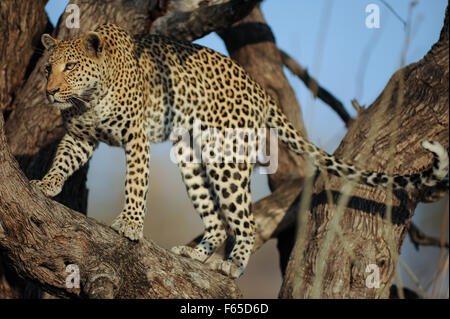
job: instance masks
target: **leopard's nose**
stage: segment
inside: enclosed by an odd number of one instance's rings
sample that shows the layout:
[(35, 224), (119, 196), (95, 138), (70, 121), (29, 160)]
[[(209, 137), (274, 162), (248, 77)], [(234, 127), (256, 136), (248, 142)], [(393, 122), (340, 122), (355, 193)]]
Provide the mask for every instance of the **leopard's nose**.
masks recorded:
[(52, 96), (61, 90), (59, 88), (49, 89), (47, 87), (47, 91), (46, 92), (48, 96)]

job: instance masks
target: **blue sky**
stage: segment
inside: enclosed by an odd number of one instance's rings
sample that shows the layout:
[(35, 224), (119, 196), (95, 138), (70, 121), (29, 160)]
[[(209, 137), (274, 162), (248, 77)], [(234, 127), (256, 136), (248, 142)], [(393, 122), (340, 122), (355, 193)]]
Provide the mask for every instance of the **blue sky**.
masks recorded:
[[(262, 4), (262, 11), (275, 36), (278, 46), (300, 63), (325, 88), (341, 100), (351, 114), (356, 115), (350, 104), (351, 99), (356, 98), (361, 105), (370, 105), (380, 93), (393, 73), (399, 69), (406, 33), (402, 23), (381, 1), (375, 0), (307, 0), (265, 0)], [(164, 211), (165, 216), (152, 216), (150, 221), (146, 221), (146, 230), (152, 233), (152, 238), (166, 247), (188, 241), (202, 229), (199, 219), (195, 217), (196, 225), (190, 224), (194, 212), (189, 203), (176, 166), (169, 159), (170, 144), (152, 145), (152, 164), (150, 188), (150, 207), (153, 212)], [(100, 145), (92, 158), (88, 178), (89, 196), (89, 214), (108, 223), (118, 213), (117, 207), (123, 199), (123, 183), (125, 171), (125, 161), (123, 153), (120, 149)], [(346, 133), (345, 125), (331, 109), (319, 100), (314, 100), (302, 82), (286, 70), (287, 77), (300, 103), (304, 122), (310, 139), (331, 154)], [(420, 60), (437, 40), (442, 26), (447, 0), (420, 0), (412, 12), (412, 35), (405, 57), (405, 65)], [(406, 239), (401, 256), (414, 270), (426, 289), (429, 285), (434, 269), (430, 269), (429, 263), (438, 257), (438, 250), (424, 246), (418, 254)], [(441, 226), (432, 221), (433, 209), (441, 204), (421, 205), (413, 219), (420, 224), (425, 232), (432, 233)], [(365, 26), (366, 6), (372, 3), (380, 7), (380, 29), (369, 29)], [(255, 201), (269, 193), (265, 176), (253, 176), (252, 197)], [(196, 42), (227, 55), (224, 44), (216, 34), (210, 34)], [(47, 11), (52, 22), (56, 23), (68, 0), (51, 0), (47, 6)], [(388, 2), (403, 20), (408, 18), (410, 0), (393, 0)], [(164, 237), (164, 231), (176, 222), (180, 224), (180, 233), (183, 238), (174, 240)], [(276, 259), (271, 268), (261, 274), (260, 282), (267, 281), (268, 275), (278, 268)], [(403, 271), (404, 282), (411, 287), (416, 287)], [(256, 261), (258, 257), (252, 257), (249, 267)], [(180, 198), (183, 202), (179, 203), (173, 198)], [(180, 209), (185, 211), (184, 215), (179, 214)], [(261, 296), (257, 294), (248, 296)]]

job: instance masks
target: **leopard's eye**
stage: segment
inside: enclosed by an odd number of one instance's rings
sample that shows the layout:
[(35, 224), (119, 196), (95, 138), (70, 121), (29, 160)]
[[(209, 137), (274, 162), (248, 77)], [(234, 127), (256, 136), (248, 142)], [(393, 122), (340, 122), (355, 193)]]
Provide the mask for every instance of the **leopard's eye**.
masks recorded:
[(74, 69), (77, 64), (77, 62), (68, 62), (65, 66), (64, 71), (70, 71)]
[(47, 77), (51, 72), (52, 68), (53, 67), (49, 64), (47, 64), (44, 68), (44, 70)]

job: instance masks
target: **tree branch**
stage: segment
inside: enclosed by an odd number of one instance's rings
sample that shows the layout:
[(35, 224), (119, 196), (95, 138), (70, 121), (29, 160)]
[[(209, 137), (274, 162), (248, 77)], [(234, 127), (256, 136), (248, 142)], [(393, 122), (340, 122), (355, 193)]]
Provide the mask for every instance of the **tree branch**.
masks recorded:
[(328, 91), (320, 86), (316, 80), (309, 75), (308, 71), (298, 64), (295, 60), (282, 50), (280, 49), (280, 53), (283, 63), (289, 70), (303, 81), (307, 88), (311, 90), (314, 96), (320, 98), (323, 102), (327, 104), (339, 115), (348, 128), (350, 126), (353, 120), (344, 107), (343, 104)]
[(255, 5), (262, 0), (217, 0), (213, 1), (213, 5), (202, 6), (203, 1), (186, 1), (186, 3), (172, 0), (165, 4), (169, 9), (164, 16), (159, 18), (153, 22), (151, 29), (151, 33), (163, 34), (179, 40), (190, 41), (200, 38), (212, 32), (223, 30), (235, 22), (240, 20), (249, 14)]
[(446, 241), (442, 241), (441, 239), (429, 236), (424, 233), (413, 223), (411, 223), (409, 229), (408, 228), (408, 233), (412, 242), (417, 250), (419, 249), (419, 246), (433, 246), (449, 248), (449, 243)]

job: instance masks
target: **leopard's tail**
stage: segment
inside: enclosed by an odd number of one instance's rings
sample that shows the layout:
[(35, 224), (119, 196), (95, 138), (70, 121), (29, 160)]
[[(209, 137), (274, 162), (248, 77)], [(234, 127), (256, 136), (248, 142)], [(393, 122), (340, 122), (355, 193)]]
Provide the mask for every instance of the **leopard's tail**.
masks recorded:
[(292, 151), (304, 157), (309, 156), (318, 169), (327, 171), (328, 173), (374, 187), (379, 186), (386, 188), (412, 190), (427, 187), (432, 187), (442, 183), (448, 184), (449, 157), (446, 150), (440, 143), (431, 141), (423, 141), (422, 146), (434, 154), (434, 162), (432, 167), (422, 172), (409, 175), (388, 175), (384, 173), (372, 172), (364, 171), (350, 164), (341, 161), (333, 156), (328, 154), (313, 144), (302, 137), (272, 99), (268, 101), (269, 105), (268, 112), (266, 115), (266, 124), (268, 128), (276, 128), (278, 132), (278, 138)]

